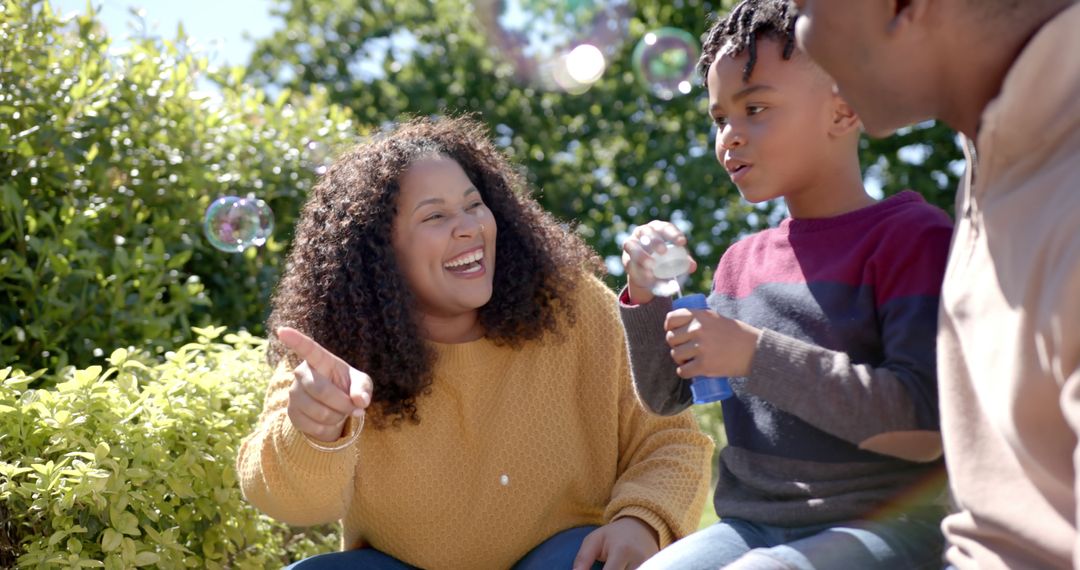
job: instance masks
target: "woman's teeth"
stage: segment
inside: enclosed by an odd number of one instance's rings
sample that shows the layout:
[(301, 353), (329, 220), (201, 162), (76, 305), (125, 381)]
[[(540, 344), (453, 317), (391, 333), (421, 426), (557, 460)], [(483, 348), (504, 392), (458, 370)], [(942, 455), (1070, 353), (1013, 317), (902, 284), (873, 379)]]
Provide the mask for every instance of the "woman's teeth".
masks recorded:
[(444, 264), (445, 269), (457, 269), (462, 268), (470, 264), (478, 262), (483, 259), (483, 250), (476, 250), (476, 251), (468, 255), (457, 258)]

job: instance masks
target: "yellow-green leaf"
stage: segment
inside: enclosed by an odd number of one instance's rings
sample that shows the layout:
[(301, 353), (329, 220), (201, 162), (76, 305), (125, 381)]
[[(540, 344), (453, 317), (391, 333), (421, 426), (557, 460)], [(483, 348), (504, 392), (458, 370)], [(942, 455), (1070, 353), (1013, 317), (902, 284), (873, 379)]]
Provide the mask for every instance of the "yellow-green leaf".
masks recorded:
[(159, 555), (153, 552), (144, 551), (138, 553), (135, 558), (135, 562), (136, 566), (146, 566), (158, 563), (160, 559)]
[(103, 552), (110, 552), (116, 549), (121, 545), (122, 539), (122, 535), (112, 528), (108, 528), (103, 531), (101, 544)]
[(124, 534), (135, 536), (139, 536), (141, 534), (138, 527), (138, 520), (136, 516), (129, 512), (123, 512), (113, 522), (117, 529)]
[(118, 366), (124, 362), (128, 357), (128, 351), (124, 348), (118, 348), (112, 352), (109, 358), (110, 363), (114, 366)]

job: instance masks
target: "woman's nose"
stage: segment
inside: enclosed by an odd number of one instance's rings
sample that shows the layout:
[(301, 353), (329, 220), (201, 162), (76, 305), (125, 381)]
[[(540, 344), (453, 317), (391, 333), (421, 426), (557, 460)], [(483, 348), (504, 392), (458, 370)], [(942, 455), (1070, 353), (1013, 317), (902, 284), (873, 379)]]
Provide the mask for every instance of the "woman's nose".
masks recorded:
[(455, 227), (455, 236), (467, 238), (480, 234), (483, 230), (483, 224), (474, 216), (468, 213), (466, 213), (458, 217), (458, 221)]

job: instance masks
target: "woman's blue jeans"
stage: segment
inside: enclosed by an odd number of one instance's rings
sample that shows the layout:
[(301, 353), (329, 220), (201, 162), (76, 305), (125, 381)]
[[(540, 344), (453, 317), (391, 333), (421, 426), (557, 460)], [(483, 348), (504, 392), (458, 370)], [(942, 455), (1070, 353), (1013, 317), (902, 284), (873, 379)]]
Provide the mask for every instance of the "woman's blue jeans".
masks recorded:
[[(514, 565), (512, 570), (570, 570), (583, 541), (588, 534), (597, 528), (596, 526), (583, 526), (562, 531), (549, 538), (529, 552)], [(290, 565), (286, 570), (329, 570), (345, 568), (359, 570), (416, 570), (416, 567), (409, 565), (375, 549), (368, 548), (317, 555)], [(602, 563), (596, 563), (593, 570), (602, 569)]]

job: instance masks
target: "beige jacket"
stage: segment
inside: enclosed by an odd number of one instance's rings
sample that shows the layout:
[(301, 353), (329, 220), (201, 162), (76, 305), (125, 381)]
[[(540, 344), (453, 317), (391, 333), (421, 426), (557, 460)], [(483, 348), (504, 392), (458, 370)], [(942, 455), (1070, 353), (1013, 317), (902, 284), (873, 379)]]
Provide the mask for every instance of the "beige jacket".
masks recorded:
[(1075, 4), (1047, 24), (1030, 42), (1007, 75), (1000, 95), (985, 110), (976, 146), (978, 154), (969, 151), (969, 173), (957, 199), (957, 224), (943, 290), (938, 352), (943, 437), (953, 493), (960, 510), (942, 523), (950, 544), (947, 557), (958, 569), (1037, 568), (1080, 568), (1080, 544), (1077, 533), (1077, 434), (1080, 429), (1080, 57), (1080, 4)]

